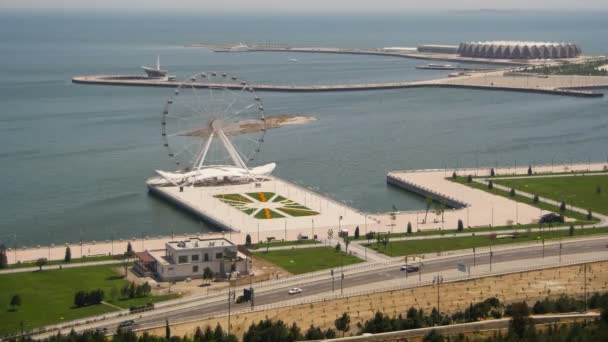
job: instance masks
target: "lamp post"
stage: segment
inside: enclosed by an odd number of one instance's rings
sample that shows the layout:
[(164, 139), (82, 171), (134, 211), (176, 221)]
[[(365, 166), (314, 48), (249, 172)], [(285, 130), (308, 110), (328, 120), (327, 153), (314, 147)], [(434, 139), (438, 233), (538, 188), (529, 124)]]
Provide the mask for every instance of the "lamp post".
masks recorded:
[(343, 295), (343, 285), (344, 277), (345, 277), (344, 273), (341, 273), (341, 279), (340, 283), (341, 289), (341, 295)]
[(433, 280), (433, 283), (437, 285), (437, 312), (440, 313), (440, 284), (444, 282), (444, 279), (442, 275), (436, 275)]

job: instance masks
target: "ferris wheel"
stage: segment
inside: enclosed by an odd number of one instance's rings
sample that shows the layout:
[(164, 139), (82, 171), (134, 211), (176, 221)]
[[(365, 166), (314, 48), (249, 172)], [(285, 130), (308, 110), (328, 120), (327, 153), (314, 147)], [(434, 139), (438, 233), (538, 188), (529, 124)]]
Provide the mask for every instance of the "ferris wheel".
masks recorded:
[(258, 177), (270, 174), (276, 165), (272, 163), (261, 167), (250, 168), (250, 164), (255, 160), (256, 154), (260, 152), (266, 132), (266, 120), (262, 101), (256, 94), (251, 85), (235, 76), (226, 73), (202, 72), (193, 75), (179, 85), (165, 104), (161, 118), (161, 133), (163, 144), (178, 170), (174, 172), (156, 171), (164, 178), (171, 183), (179, 185), (210, 182), (254, 180)]

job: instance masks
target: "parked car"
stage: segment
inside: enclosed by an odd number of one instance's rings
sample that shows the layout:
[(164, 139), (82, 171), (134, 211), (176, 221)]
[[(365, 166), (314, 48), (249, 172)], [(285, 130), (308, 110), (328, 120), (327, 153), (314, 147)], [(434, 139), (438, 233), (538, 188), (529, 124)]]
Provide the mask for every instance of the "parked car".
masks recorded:
[(302, 293), (302, 289), (295, 287), (288, 290), (288, 294), (291, 295)]
[(406, 265), (402, 265), (400, 269), (402, 270), (400, 271), (404, 271), (407, 273), (415, 272), (419, 271), (419, 266), (408, 264)]
[(549, 213), (542, 216), (541, 217), (539, 221), (539, 223), (562, 223), (564, 222), (564, 218), (561, 216), (557, 214), (553, 213)]

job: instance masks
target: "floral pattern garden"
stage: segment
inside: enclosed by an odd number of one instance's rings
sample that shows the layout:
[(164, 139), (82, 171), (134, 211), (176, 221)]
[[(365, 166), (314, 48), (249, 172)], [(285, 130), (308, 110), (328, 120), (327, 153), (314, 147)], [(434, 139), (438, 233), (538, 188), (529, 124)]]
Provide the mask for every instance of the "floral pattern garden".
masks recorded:
[(250, 216), (260, 219), (270, 219), (290, 217), (311, 216), (318, 215), (319, 213), (305, 206), (273, 192), (254, 192), (242, 194), (219, 194), (214, 197)]

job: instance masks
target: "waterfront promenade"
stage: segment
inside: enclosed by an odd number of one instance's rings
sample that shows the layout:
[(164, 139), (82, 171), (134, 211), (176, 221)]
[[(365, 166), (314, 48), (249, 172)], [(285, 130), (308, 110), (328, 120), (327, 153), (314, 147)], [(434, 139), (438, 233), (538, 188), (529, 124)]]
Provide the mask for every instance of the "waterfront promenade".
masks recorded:
[[(358, 225), (362, 236), (368, 231), (383, 232), (405, 232), (407, 223), (411, 222), (414, 231), (452, 230), (456, 228), (459, 219), (463, 220), (464, 225), (472, 227), (503, 226), (516, 223), (526, 224), (535, 222), (545, 211), (502, 197), (446, 180), (455, 171), (460, 175), (489, 176), (490, 167), (483, 168), (416, 170), (407, 170), (390, 172), (387, 177), (395, 177), (412, 183), (434, 194), (455, 198), (468, 205), (460, 209), (446, 209), (442, 223), (441, 216), (429, 211), (425, 222), (425, 211), (406, 211), (396, 213), (396, 220), (392, 220), (389, 213), (365, 213), (302, 187), (287, 193), (293, 199), (309, 206), (312, 210), (320, 209), (327, 216), (318, 220), (311, 216), (303, 218), (275, 219), (262, 221), (274, 221), (264, 229), (258, 229), (257, 224), (251, 220), (239, 227), (238, 232), (195, 233), (163, 236), (134, 236), (130, 239), (95, 241), (85, 241), (81, 244), (70, 242), (72, 257), (111, 255), (124, 254), (129, 241), (135, 251), (164, 249), (164, 242), (192, 237), (209, 238), (225, 237), (239, 244), (244, 244), (246, 235), (250, 235), (253, 242), (266, 241), (266, 237), (273, 237), (278, 240), (295, 240), (300, 234), (312, 237), (316, 234), (320, 240), (328, 239), (328, 231), (332, 230), (336, 238), (339, 228), (348, 228), (351, 234)], [(9, 250), (7, 254), (9, 263), (33, 261), (39, 258), (46, 258), (50, 260), (59, 260), (64, 258), (66, 244), (46, 246), (20, 246), (16, 249), (8, 242)], [(586, 163), (580, 164), (533, 166), (535, 173), (601, 171), (608, 167), (607, 163)], [(495, 168), (497, 175), (527, 174), (528, 165), (517, 167), (503, 167)], [(218, 200), (216, 204), (210, 204), (218, 208), (226, 206), (221, 213), (236, 223), (240, 214), (238, 209), (232, 208)], [(604, 225), (604, 220), (596, 226)], [(284, 190), (276, 190), (278, 194)]]
[[(357, 84), (317, 85), (249, 84), (249, 86), (257, 91), (292, 92), (329, 92), (352, 91), (365, 91), (420, 88), (457, 88), (524, 92), (557, 95), (581, 97), (602, 97), (604, 93), (591, 91), (600, 88), (608, 88), (608, 76), (557, 76), (517, 75), (504, 71), (490, 71), (486, 72), (467, 73), (461, 76), (419, 81)], [(96, 76), (78, 76), (73, 78), (71, 82), (79, 84), (152, 87), (161, 87), (176, 88), (183, 84), (178, 81), (168, 81), (135, 76), (117, 75), (98, 75)], [(240, 89), (244, 87), (239, 83), (212, 83), (190, 82), (186, 86), (197, 88), (222, 87), (229, 89)]]

